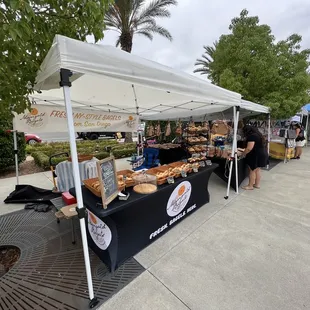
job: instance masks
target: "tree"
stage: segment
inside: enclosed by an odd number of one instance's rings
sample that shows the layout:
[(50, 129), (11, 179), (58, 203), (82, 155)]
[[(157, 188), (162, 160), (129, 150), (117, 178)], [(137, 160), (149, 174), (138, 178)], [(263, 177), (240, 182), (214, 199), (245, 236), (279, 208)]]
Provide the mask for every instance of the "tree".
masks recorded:
[(308, 73), (310, 49), (302, 50), (300, 44), (303, 38), (295, 33), (284, 40), (277, 42), (272, 34), (271, 28), (267, 25), (260, 24), (257, 16), (248, 16), (248, 10), (243, 10), (239, 17), (233, 18), (229, 27), (230, 34), (221, 36), (212, 54), (212, 59), (209, 58), (208, 65), (198, 64), (201, 73), (207, 74), (208, 78), (215, 84), (237, 92), (241, 93), (244, 99), (265, 105), (270, 106), (273, 118), (285, 118), (293, 115), (300, 110), (301, 107), (310, 100), (309, 94), (310, 84), (309, 71)]
[(103, 39), (103, 30), (105, 29), (104, 16), (111, 0), (77, 0), (71, 1), (43, 0), (9, 0), (11, 1), (0, 1), (0, 38), (1, 42), (0, 49), (0, 112), (2, 117), (12, 117), (12, 110), (19, 113), (24, 111), (30, 103), (27, 95), (32, 93), (32, 87), (34, 84), (37, 71), (52, 43), (53, 39), (56, 34), (61, 34), (66, 36), (85, 41), (87, 35), (94, 35), (96, 41)]
[[(111, 5), (105, 17), (105, 22), (108, 30), (113, 30), (119, 33), (119, 36), (116, 43), (116, 46), (120, 46), (122, 50), (131, 53), (133, 44), (133, 38), (135, 34), (144, 36), (150, 40), (152, 40), (154, 34), (158, 34), (172, 41), (172, 37), (168, 30), (158, 25), (156, 21), (157, 18), (169, 18), (171, 14), (167, 7), (177, 5), (177, 0), (155, 0), (148, 4), (146, 4), (146, 0), (116, 0), (114, 4)], [(126, 133), (125, 142), (132, 142), (132, 133)]]
[(197, 60), (195, 64), (198, 68), (194, 70), (194, 73), (199, 73), (202, 75), (208, 74), (211, 69), (210, 66), (212, 66), (213, 60), (214, 60), (213, 57), (218, 44), (217, 41), (213, 43), (213, 46), (203, 46), (204, 50), (205, 50), (203, 55), (201, 57), (203, 58)]
[(177, 0), (155, 0), (148, 4), (146, 4), (147, 0), (116, 0), (114, 4), (111, 5), (105, 17), (105, 22), (108, 30), (118, 31), (119, 35), (116, 46), (120, 45), (122, 50), (131, 53), (132, 50), (133, 38), (135, 34), (142, 35), (152, 40), (154, 34), (158, 34), (172, 41), (172, 37), (168, 30), (158, 25), (155, 18), (169, 18), (171, 14), (167, 7), (177, 5)]

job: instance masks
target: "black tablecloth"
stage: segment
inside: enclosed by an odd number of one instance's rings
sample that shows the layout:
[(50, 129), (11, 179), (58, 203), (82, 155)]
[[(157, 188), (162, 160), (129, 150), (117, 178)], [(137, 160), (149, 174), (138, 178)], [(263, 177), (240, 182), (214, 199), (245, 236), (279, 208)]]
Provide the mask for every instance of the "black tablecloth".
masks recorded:
[(175, 162), (180, 161), (183, 159), (187, 159), (188, 156), (187, 151), (180, 147), (181, 148), (175, 148), (166, 150), (164, 149), (159, 149), (159, 160), (161, 165), (168, 164)]
[[(212, 158), (212, 162), (218, 164), (218, 166), (214, 171), (215, 174), (219, 176), (222, 180), (228, 183), (229, 169), (229, 164), (226, 159), (220, 158)], [(238, 160), (238, 188), (239, 188), (241, 184), (248, 176), (249, 172), (248, 167), (245, 162), (245, 159), (242, 159)], [(237, 188), (236, 184), (235, 169), (235, 161), (233, 164), (233, 168), (231, 182), (231, 186), (235, 191)]]
[[(82, 189), (84, 204), (88, 210), (88, 217), (86, 221), (86, 226), (90, 225), (91, 216), (90, 212), (98, 218), (94, 220), (102, 227), (94, 229), (99, 239), (111, 234), (112, 238), (106, 250), (100, 249), (94, 238), (87, 228), (87, 233), (89, 245), (98, 256), (114, 271), (122, 262), (136, 254), (174, 226), (190, 214), (205, 204), (209, 202), (208, 182), (211, 174), (217, 167), (216, 163), (214, 165), (203, 168), (197, 173), (192, 173), (186, 178), (177, 179), (175, 183), (170, 185), (166, 184), (159, 187), (156, 193), (145, 195), (135, 193), (132, 189), (129, 189), (130, 196), (127, 201), (121, 201), (115, 200), (109, 204), (107, 210), (97, 206), (101, 203), (101, 199), (95, 196), (84, 187)], [(75, 197), (75, 189), (71, 189), (70, 192)], [(106, 226), (109, 229), (107, 234)], [(104, 231), (100, 230), (104, 226)]]

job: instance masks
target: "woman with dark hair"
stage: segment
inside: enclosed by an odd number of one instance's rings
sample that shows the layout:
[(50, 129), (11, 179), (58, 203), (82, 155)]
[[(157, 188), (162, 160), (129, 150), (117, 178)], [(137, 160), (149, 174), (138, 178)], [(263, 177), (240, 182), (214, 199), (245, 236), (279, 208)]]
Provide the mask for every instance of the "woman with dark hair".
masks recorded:
[(258, 128), (249, 125), (243, 126), (243, 133), (246, 139), (247, 145), (242, 154), (245, 159), (250, 171), (249, 178), (249, 184), (241, 188), (248, 190), (252, 190), (255, 188), (260, 189), (261, 172), (261, 168), (266, 167), (268, 160), (268, 155), (265, 140), (263, 136), (259, 131)]
[(295, 155), (293, 159), (300, 159), (300, 158), (302, 154), (302, 148), (304, 147), (305, 143), (305, 138), (304, 131), (301, 125), (302, 124), (297, 123), (292, 126), (292, 127), (296, 132), (296, 140), (295, 138), (296, 144), (295, 151)]

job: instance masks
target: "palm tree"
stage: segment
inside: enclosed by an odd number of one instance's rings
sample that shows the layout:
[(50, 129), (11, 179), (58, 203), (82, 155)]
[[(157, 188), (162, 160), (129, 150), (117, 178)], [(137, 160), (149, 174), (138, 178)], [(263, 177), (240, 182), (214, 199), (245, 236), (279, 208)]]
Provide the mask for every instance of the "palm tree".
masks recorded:
[(201, 59), (197, 59), (195, 65), (197, 67), (194, 71), (194, 73), (199, 73), (202, 75), (206, 75), (210, 76), (212, 72), (212, 68), (211, 67), (214, 60), (214, 54), (216, 50), (218, 43), (217, 41), (213, 43), (213, 46), (204, 46), (204, 54), (203, 54)]
[[(111, 5), (105, 16), (105, 23), (107, 27), (107, 30), (113, 30), (118, 32), (119, 36), (116, 43), (116, 46), (120, 46), (122, 50), (123, 50), (131, 54), (134, 34), (142, 35), (152, 41), (154, 34), (158, 34), (172, 41), (172, 37), (169, 31), (163, 27), (158, 25), (155, 18), (169, 18), (171, 14), (167, 7), (177, 5), (177, 0), (154, 0), (150, 3), (146, 4), (147, 0), (115, 0), (115, 3)], [(132, 133), (126, 133), (125, 142), (132, 142)]]
[(158, 25), (155, 18), (169, 18), (171, 14), (167, 7), (177, 5), (177, 0), (155, 0), (148, 4), (146, 4), (147, 0), (115, 0), (115, 3), (111, 5), (105, 16), (105, 23), (107, 27), (107, 30), (112, 30), (117, 31), (119, 35), (116, 46), (120, 45), (122, 50), (131, 53), (132, 49), (133, 39), (134, 34), (142, 35), (152, 40), (154, 34), (158, 34), (172, 41), (172, 37), (168, 30)]

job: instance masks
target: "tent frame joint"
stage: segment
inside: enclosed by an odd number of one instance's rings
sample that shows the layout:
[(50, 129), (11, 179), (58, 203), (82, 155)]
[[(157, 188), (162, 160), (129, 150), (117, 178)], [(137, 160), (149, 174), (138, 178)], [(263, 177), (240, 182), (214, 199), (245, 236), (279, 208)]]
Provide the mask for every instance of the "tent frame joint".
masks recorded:
[(59, 84), (61, 88), (62, 87), (66, 86), (71, 87), (70, 77), (73, 75), (72, 71), (71, 71), (67, 69), (62, 69), (64, 68), (60, 69), (60, 80)]
[(85, 206), (81, 208), (80, 209), (77, 205), (76, 209), (77, 215), (79, 219), (86, 219), (87, 215), (87, 212)]

